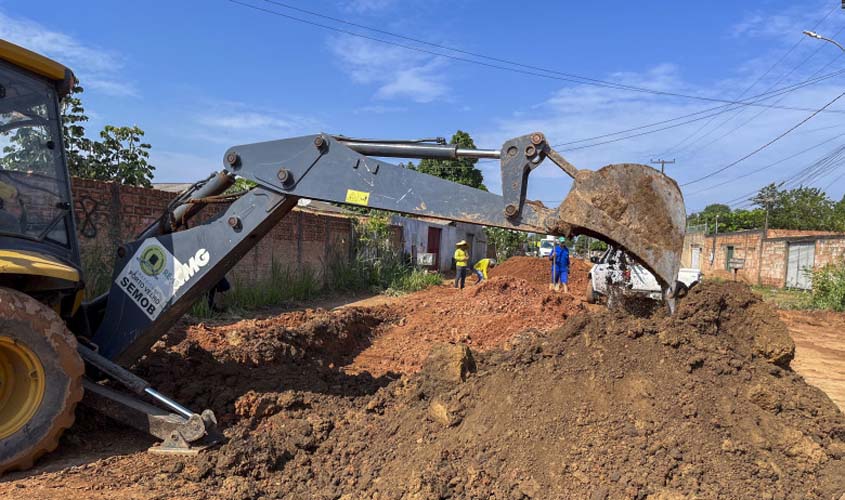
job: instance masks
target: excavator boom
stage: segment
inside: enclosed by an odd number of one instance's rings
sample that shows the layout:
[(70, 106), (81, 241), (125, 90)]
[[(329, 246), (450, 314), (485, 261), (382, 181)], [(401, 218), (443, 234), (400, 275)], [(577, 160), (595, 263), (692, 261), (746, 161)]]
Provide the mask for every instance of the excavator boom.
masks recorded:
[[(224, 156), (225, 170), (173, 204), (173, 210), (143, 233), (141, 238), (118, 249), (112, 288), (103, 300), (104, 314), (93, 338), (103, 357), (125, 363), (136, 361), (208, 288), (212, 286), (294, 206), (299, 197), (534, 233), (564, 235), (589, 234), (622, 247), (652, 270), (671, 298), (677, 274), (685, 224), (683, 200), (676, 182), (650, 167), (635, 164), (609, 165), (597, 171), (578, 170), (550, 147), (541, 133), (535, 133), (508, 140), (500, 150), (461, 149), (454, 145), (413, 141), (396, 142), (363, 140), (320, 134), (232, 147)], [(408, 158), (501, 158), (502, 196), (390, 164), (381, 158), (393, 156)], [(574, 179), (573, 188), (558, 209), (526, 200), (528, 174), (548, 157)], [(193, 213), (228, 187), (236, 176), (256, 182), (257, 186), (233, 202), (217, 219), (176, 232)]]

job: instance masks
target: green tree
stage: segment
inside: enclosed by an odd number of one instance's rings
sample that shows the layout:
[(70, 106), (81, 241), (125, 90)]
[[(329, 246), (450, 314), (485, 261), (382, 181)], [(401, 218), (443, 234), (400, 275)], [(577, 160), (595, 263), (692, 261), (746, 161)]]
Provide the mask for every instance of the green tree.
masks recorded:
[(111, 181), (136, 186), (151, 187), (151, 181), (155, 167), (149, 163), (150, 144), (143, 142), (144, 131), (136, 125), (130, 126), (119, 126), (107, 125), (99, 132), (99, 140), (87, 139), (84, 123), (88, 121), (80, 96), (85, 90), (80, 86), (76, 86), (71, 93), (62, 101), (62, 120), (64, 127), (63, 134), (69, 171), (74, 176)]
[(496, 250), (496, 258), (500, 262), (512, 256), (521, 254), (524, 245), (528, 239), (528, 234), (501, 228), (488, 227), (485, 228), (488, 244), (494, 245)]
[(107, 124), (100, 133), (101, 141), (92, 142), (91, 153), (86, 160), (86, 165), (82, 171), (85, 177), (102, 180), (111, 180), (123, 184), (136, 186), (151, 187), (151, 181), (155, 167), (148, 163), (150, 144), (141, 142), (145, 132), (136, 126), (115, 127)]
[(840, 201), (835, 204), (833, 212), (833, 230), (838, 231), (845, 232), (845, 194)]
[[(417, 166), (410, 162), (406, 165), (411, 169), (478, 189), (487, 190), (483, 182), (482, 172), (476, 167), (477, 159), (463, 158), (454, 160), (433, 160), (429, 159), (421, 160)], [(472, 149), (476, 147), (474, 141), (468, 133), (459, 130), (451, 137), (450, 144), (456, 144), (461, 148), (468, 148)]]
[(834, 203), (821, 189), (810, 187), (800, 187), (791, 190), (780, 192), (779, 197), (770, 211), (770, 226), (783, 229), (829, 230), (833, 229)]
[(77, 84), (72, 90), (62, 101), (62, 113), (63, 137), (69, 171), (74, 176), (83, 176), (85, 168), (85, 156), (91, 149), (91, 141), (85, 135), (84, 123), (89, 119), (83, 107), (80, 96), (85, 90)]
[(789, 190), (781, 190), (774, 183), (762, 188), (752, 201), (758, 206), (764, 209), (768, 206), (769, 212), (769, 226), (774, 228), (804, 230), (833, 230), (837, 227), (836, 214), (836, 204), (829, 198), (825, 192), (818, 188), (803, 186)]

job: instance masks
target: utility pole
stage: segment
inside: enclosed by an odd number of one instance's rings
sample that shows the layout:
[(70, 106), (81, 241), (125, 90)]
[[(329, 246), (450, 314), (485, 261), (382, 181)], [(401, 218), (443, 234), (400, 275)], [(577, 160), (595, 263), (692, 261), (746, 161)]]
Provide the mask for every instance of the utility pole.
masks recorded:
[(658, 162), (661, 166), (661, 173), (664, 173), (666, 163), (667, 164), (673, 164), (675, 163), (675, 159), (670, 160), (666, 160), (662, 159), (656, 160), (653, 159), (649, 161), (653, 164), (658, 164)]
[(710, 261), (711, 269), (714, 267), (715, 263), (716, 246), (717, 244), (716, 240), (718, 235), (718, 219), (719, 217), (717, 213), (715, 221), (715, 228), (713, 236), (712, 248), (710, 257)]
[(762, 279), (761, 274), (763, 265), (762, 260), (763, 248), (763, 244), (768, 235), (769, 215), (769, 209), (770, 205), (774, 200), (770, 197), (762, 200), (764, 204), (765, 212), (764, 226), (759, 243), (757, 263), (758, 270), (757, 275), (757, 285), (762, 286)]

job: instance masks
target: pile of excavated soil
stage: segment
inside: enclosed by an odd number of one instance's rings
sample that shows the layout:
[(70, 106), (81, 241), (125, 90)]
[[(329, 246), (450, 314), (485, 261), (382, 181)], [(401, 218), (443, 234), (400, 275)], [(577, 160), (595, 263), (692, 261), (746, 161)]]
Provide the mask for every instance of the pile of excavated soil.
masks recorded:
[(223, 426), (235, 418), (235, 402), (243, 393), (274, 391), (283, 389), (355, 396), (371, 392), (393, 379), (375, 378), (367, 373), (352, 376), (338, 371), (337, 367), (349, 363), (355, 355), (367, 347), (383, 326), (398, 319), (396, 312), (385, 306), (364, 309), (350, 308), (333, 311), (311, 310), (288, 313), (263, 319), (251, 319), (216, 325), (201, 324), (189, 326), (182, 334), (172, 333), (138, 364), (137, 372), (148, 379), (159, 390), (194, 408), (214, 410)]
[(378, 390), (363, 406), (352, 407), (347, 403), (323, 406), (311, 395), (287, 392), (247, 395), (237, 402), (242, 420), (229, 432), (230, 442), (185, 466), (178, 480), (201, 485), (207, 494), (238, 498), (370, 498), (374, 499), (509, 498), (803, 498), (836, 499), (845, 492), (845, 418), (822, 392), (810, 386), (788, 368), (795, 346), (777, 315), (744, 285), (728, 283), (697, 286), (680, 305), (676, 317), (655, 316), (645, 319), (608, 312), (576, 316), (554, 332), (517, 337), (506, 349), (473, 355), (467, 347), (452, 343), (435, 349), (421, 371)]
[[(616, 311), (584, 312), (576, 297), (548, 293), (520, 278), (501, 276), (462, 291), (441, 286), (408, 296), (399, 304), (362, 309), (314, 310), (228, 324), (198, 325), (170, 334), (137, 367), (157, 388), (195, 409), (210, 407), (216, 412), (228, 441), (193, 458), (148, 456), (143, 442), (117, 456), (47, 472), (0, 487), (0, 496), (49, 498), (414, 499), (718, 498), (839, 499), (845, 492), (845, 417), (821, 391), (808, 385), (789, 368), (795, 346), (776, 314), (744, 285), (706, 283), (693, 289), (672, 318), (660, 311), (644, 319)], [(123, 429), (80, 425), (63, 438), (62, 453), (74, 464), (73, 450), (127, 433)], [(361, 356), (376, 348), (383, 354), (369, 359), (373, 371), (365, 371)]]
[(546, 331), (559, 326), (571, 315), (582, 313), (584, 308), (579, 296), (551, 292), (535, 286), (523, 279), (507, 276), (496, 276), (460, 291), (450, 287), (437, 287), (409, 296), (394, 308), (401, 319), (385, 328), (369, 348), (361, 352), (346, 369), (350, 373), (368, 372), (377, 377), (390, 372), (410, 373), (418, 370), (434, 344), (441, 342), (462, 342), (479, 351), (500, 347), (515, 335), (526, 330)]
[[(550, 282), (551, 264), (547, 258), (520, 256), (515, 256), (504, 261), (490, 271), (490, 276), (509, 276), (523, 279), (538, 287), (548, 288)], [(584, 297), (588, 283), (587, 276), (591, 269), (592, 264), (584, 259), (570, 258), (569, 284), (570, 292), (578, 297)]]

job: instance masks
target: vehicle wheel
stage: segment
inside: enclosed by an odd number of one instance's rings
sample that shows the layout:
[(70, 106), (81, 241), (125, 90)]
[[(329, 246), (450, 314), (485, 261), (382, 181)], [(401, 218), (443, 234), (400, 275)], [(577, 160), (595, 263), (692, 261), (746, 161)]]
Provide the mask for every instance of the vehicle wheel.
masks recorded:
[(677, 282), (676, 285), (675, 293), (674, 297), (677, 298), (682, 298), (686, 297), (689, 291), (689, 289), (685, 284), (681, 282)]
[(42, 455), (55, 449), (62, 432), (73, 424), (75, 406), (82, 398), (82, 380), (84, 365), (76, 350), (77, 340), (67, 329), (64, 323), (53, 310), (24, 293), (0, 287), (0, 474), (9, 470), (29, 468)]
[(595, 304), (597, 301), (597, 295), (593, 287), (591, 279), (587, 287), (586, 295), (586, 299), (587, 303), (591, 304)]

